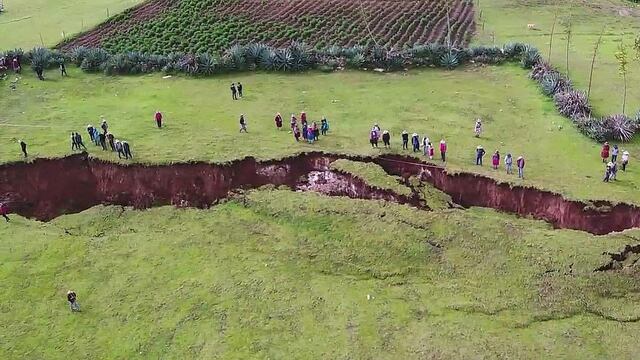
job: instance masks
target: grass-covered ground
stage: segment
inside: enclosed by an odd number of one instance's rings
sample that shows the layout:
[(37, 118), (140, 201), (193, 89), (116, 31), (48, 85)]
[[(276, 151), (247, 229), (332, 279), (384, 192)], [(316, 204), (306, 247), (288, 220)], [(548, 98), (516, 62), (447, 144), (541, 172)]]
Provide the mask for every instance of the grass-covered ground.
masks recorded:
[(66, 38), (79, 32), (88, 30), (108, 18), (107, 13), (112, 16), (141, 2), (141, 0), (70, 0), (61, 2), (52, 0), (4, 0), (5, 12), (0, 13), (0, 49), (5, 50), (20, 47), (26, 49), (30, 49), (36, 46), (52, 46), (63, 40), (63, 32)]
[[(392, 152), (401, 152), (400, 136), (402, 129), (430, 136), (434, 143), (445, 137), (449, 148), (449, 168), (485, 173), (504, 180), (517, 180), (502, 171), (493, 171), (487, 164), (483, 169), (474, 165), (475, 147), (481, 143), (487, 151), (486, 163), (490, 163), (490, 154), (498, 148), (504, 157), (508, 151), (515, 156), (524, 155), (527, 160), (527, 183), (561, 192), (571, 197), (639, 201), (640, 174), (634, 170), (640, 147), (636, 143), (623, 145), (631, 152), (631, 169), (614, 184), (602, 184), (603, 166), (599, 158), (600, 146), (579, 133), (570, 122), (558, 115), (551, 101), (545, 98), (523, 70), (515, 66), (463, 68), (455, 71), (429, 70), (387, 74), (345, 72), (326, 74), (315, 72), (294, 75), (272, 74), (246, 74), (203, 79), (179, 77), (164, 79), (159, 75), (128, 77), (111, 77), (84, 74), (70, 68), (70, 78), (61, 78), (54, 70), (47, 73), (48, 81), (41, 82), (31, 76), (23, 76), (15, 92), (2, 86), (0, 125), (0, 161), (12, 161), (22, 159), (16, 139), (25, 139), (33, 157), (63, 156), (71, 152), (69, 137), (70, 131), (80, 131), (87, 143), (86, 124), (99, 125), (100, 115), (104, 115), (115, 135), (131, 142), (136, 162), (162, 162), (191, 160), (222, 161), (251, 155), (263, 159), (275, 158), (303, 151), (316, 150), (374, 155), (385, 154), (385, 149), (372, 149), (368, 141), (368, 133), (374, 121), (392, 133)], [(272, 118), (277, 110), (284, 115), (286, 130), (289, 114), (306, 110), (311, 120), (318, 121), (323, 114), (328, 117), (331, 127), (330, 134), (315, 144), (296, 143), (287, 130), (277, 132)], [(228, 86), (233, 81), (241, 81), (245, 87), (245, 99), (232, 102)], [(475, 117), (484, 119), (484, 134), (480, 140), (472, 136)], [(157, 129), (152, 116), (158, 108), (165, 114), (166, 128)], [(246, 113), (249, 134), (238, 134), (239, 113)], [(91, 154), (116, 161), (118, 157), (89, 146)]]
[[(3, 317), (0, 353), (1, 358), (160, 358), (506, 358), (634, 358), (637, 353), (638, 322), (624, 323), (640, 316), (636, 277), (616, 272), (600, 273), (592, 270), (609, 260), (602, 251), (616, 251), (638, 233), (595, 238), (582, 232), (553, 230), (544, 222), (524, 220), (482, 209), (430, 212), (379, 202), (331, 198), (282, 190), (262, 190), (207, 210), (177, 210), (167, 207), (138, 212), (117, 207), (97, 207), (79, 214), (64, 216), (45, 224), (14, 217), (10, 226), (0, 225), (0, 301)], [(70, 287), (78, 293), (83, 313), (72, 314), (66, 305), (65, 294)]]
[[(618, 64), (614, 55), (622, 37), (628, 48), (630, 60), (627, 78), (628, 88), (626, 113), (633, 116), (640, 108), (640, 61), (636, 59), (632, 47), (635, 38), (640, 36), (640, 7), (627, 0), (597, 0), (593, 1), (575, 0), (570, 1), (550, 0), (546, 1), (532, 0), (481, 0), (477, 9), (478, 19), (478, 33), (474, 42), (480, 44), (500, 44), (510, 41), (520, 41), (536, 45), (547, 59), (549, 54), (550, 33), (557, 13), (557, 17), (551, 54), (551, 62), (562, 71), (567, 72), (566, 62), (567, 24), (571, 22), (571, 34), (569, 52), (569, 75), (578, 89), (587, 90), (594, 46), (604, 26), (606, 27), (595, 64), (591, 94), (591, 101), (597, 113), (601, 114), (618, 113), (622, 112), (622, 97), (623, 83), (622, 78), (618, 73)], [(535, 24), (539, 30), (529, 30), (527, 24)], [(482, 18), (478, 17), (482, 11)]]

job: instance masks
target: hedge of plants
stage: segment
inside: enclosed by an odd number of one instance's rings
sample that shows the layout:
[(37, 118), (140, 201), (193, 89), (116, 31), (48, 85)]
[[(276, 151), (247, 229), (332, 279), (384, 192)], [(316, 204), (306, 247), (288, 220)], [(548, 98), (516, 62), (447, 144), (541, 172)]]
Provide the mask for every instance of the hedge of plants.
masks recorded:
[(158, 72), (169, 74), (185, 74), (191, 76), (210, 76), (223, 73), (252, 70), (296, 72), (314, 69), (329, 72), (345, 68), (358, 69), (381, 69), (385, 71), (401, 70), (412, 67), (437, 67), (451, 70), (462, 65), (472, 63), (486, 64), (519, 63), (522, 68), (531, 70), (530, 77), (539, 83), (542, 93), (552, 98), (559, 113), (571, 120), (582, 133), (597, 141), (612, 140), (629, 141), (636, 131), (640, 130), (640, 111), (632, 119), (622, 113), (600, 117), (595, 116), (584, 92), (574, 89), (569, 79), (543, 60), (537, 48), (523, 43), (509, 43), (502, 46), (480, 46), (458, 49), (438, 44), (417, 45), (401, 51), (392, 50), (379, 46), (353, 46), (349, 47), (331, 46), (318, 50), (301, 43), (295, 42), (284, 48), (276, 48), (260, 43), (252, 43), (244, 46), (236, 45), (221, 53), (203, 53), (195, 54), (175, 53), (159, 55), (136, 52), (129, 52), (112, 54), (103, 48), (76, 47), (67, 53), (43, 48), (35, 48), (27, 52), (17, 49), (0, 53), (0, 58), (19, 57), (23, 64), (30, 64), (35, 72), (57, 66), (61, 63), (73, 63), (85, 72), (94, 73), (102, 72), (107, 75), (128, 75)]

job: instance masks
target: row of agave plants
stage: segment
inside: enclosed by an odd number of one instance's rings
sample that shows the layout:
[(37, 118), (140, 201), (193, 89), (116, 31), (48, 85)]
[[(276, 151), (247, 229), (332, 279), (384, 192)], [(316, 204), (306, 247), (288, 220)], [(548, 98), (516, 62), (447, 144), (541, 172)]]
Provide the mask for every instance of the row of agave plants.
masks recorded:
[(79, 47), (75, 48), (69, 53), (43, 48), (36, 48), (27, 52), (17, 49), (0, 54), (10, 60), (17, 56), (25, 63), (29, 63), (36, 72), (70, 62), (74, 63), (86, 72), (103, 72), (108, 75), (120, 75), (159, 72), (170, 74), (184, 74), (196, 76), (207, 76), (236, 71), (255, 70), (296, 72), (316, 68), (325, 71), (331, 71), (342, 68), (364, 69), (371, 68), (380, 68), (390, 71), (414, 67), (426, 66), (453, 69), (466, 63), (499, 64), (505, 62), (519, 62), (522, 67), (531, 70), (530, 77), (540, 84), (542, 92), (553, 99), (559, 112), (571, 120), (586, 135), (599, 141), (611, 138), (627, 142), (640, 127), (640, 112), (633, 118), (618, 114), (601, 117), (595, 116), (584, 92), (573, 89), (570, 80), (543, 60), (537, 48), (521, 43), (510, 43), (503, 46), (479, 46), (463, 49), (451, 48), (441, 44), (418, 45), (398, 51), (376, 46), (367, 47), (361, 46), (346, 47), (332, 46), (319, 50), (313, 49), (302, 43), (295, 42), (285, 48), (275, 48), (259, 43), (236, 45), (221, 54), (189, 54), (177, 53), (166, 55), (157, 55), (134, 52), (111, 54), (104, 49)]

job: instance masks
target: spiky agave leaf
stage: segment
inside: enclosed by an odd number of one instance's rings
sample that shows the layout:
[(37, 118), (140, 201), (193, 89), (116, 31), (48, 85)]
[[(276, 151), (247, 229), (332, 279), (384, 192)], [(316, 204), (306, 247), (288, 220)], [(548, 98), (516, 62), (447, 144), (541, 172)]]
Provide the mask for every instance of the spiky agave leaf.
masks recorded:
[(541, 81), (544, 76), (551, 72), (556, 72), (556, 70), (552, 68), (552, 66), (548, 63), (544, 61), (538, 61), (538, 62), (534, 64), (531, 71), (529, 75), (531, 79), (533, 79), (537, 81)]
[(229, 70), (241, 70), (245, 69), (247, 64), (246, 57), (246, 53), (247, 49), (243, 45), (234, 45), (225, 52), (225, 56), (229, 59), (228, 63), (226, 64)]
[(42, 47), (38, 47), (30, 50), (31, 65), (34, 71), (44, 71), (44, 69), (48, 67), (51, 58), (51, 54), (50, 50)]
[(521, 61), (521, 66), (526, 69), (531, 69), (541, 58), (540, 53), (539, 55), (539, 50), (532, 46), (528, 45), (525, 49), (522, 54)]
[(83, 46), (79, 46), (72, 49), (71, 54), (71, 60), (77, 65), (75, 66), (80, 66), (86, 55), (89, 50), (89, 48)]
[(364, 54), (362, 53), (358, 53), (347, 59), (347, 66), (354, 69), (358, 69), (363, 67), (365, 63), (366, 59)]
[(559, 92), (554, 95), (554, 101), (559, 112), (563, 115), (575, 121), (576, 120), (582, 118), (587, 118), (591, 116), (591, 108), (585, 93), (581, 91), (571, 90), (569, 91)]
[(457, 54), (452, 52), (451, 53), (447, 53), (441, 56), (440, 61), (440, 66), (450, 70), (456, 68), (459, 64), (459, 59)]
[(637, 128), (634, 123), (632, 119), (623, 114), (614, 114), (602, 118), (602, 125), (604, 129), (605, 133), (604, 135), (606, 139), (615, 140), (619, 140), (625, 142), (627, 142), (631, 140)]
[(217, 59), (213, 56), (207, 53), (204, 53), (196, 55), (197, 71), (198, 74), (207, 76), (212, 75), (215, 73), (218, 67), (218, 63)]
[(102, 70), (103, 66), (111, 56), (107, 51), (101, 48), (91, 48), (86, 52), (85, 57), (82, 61), (80, 66), (83, 71), (88, 72), (96, 72)]
[(358, 55), (364, 55), (366, 51), (365, 47), (361, 45), (353, 45), (355, 46), (344, 48), (342, 51), (342, 55), (346, 57), (348, 59), (350, 59)]
[(503, 46), (503, 52), (505, 56), (509, 59), (518, 59), (520, 58), (527, 47), (527, 45), (522, 43), (516, 42), (514, 43), (508, 43)]
[(262, 69), (271, 71), (276, 69), (276, 51), (270, 48), (262, 52), (259, 62), (259, 67)]
[(259, 65), (260, 62), (265, 53), (269, 53), (270, 47), (262, 43), (249, 43), (245, 48), (245, 56), (247, 64)]
[(274, 52), (273, 65), (273, 70), (282, 71), (292, 71), (294, 68), (294, 59), (289, 49), (279, 49)]
[(554, 71), (555, 72), (549, 72), (543, 76), (540, 82), (541, 88), (544, 94), (548, 96), (552, 96), (559, 92), (565, 92), (571, 90), (571, 86), (570, 81), (563, 76), (559, 73)]

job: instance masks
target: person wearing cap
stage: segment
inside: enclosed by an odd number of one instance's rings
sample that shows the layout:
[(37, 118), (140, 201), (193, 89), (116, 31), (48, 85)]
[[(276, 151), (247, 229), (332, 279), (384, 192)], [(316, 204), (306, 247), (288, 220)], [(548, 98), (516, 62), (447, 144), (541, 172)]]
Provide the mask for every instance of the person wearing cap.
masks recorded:
[(402, 148), (403, 150), (407, 150), (408, 148), (408, 132), (405, 130), (403, 130), (402, 133)]
[(629, 152), (625, 150), (622, 155), (621, 159), (622, 165), (622, 170), (625, 171), (626, 171), (626, 168), (629, 161)]
[(480, 137), (482, 130), (482, 124), (481, 119), (478, 118), (476, 121), (475, 126), (475, 137)]
[(417, 133), (413, 133), (412, 138), (413, 153), (414, 152), (419, 152), (420, 150), (420, 143), (419, 136)]
[(158, 128), (161, 128), (162, 126), (162, 118), (163, 118), (162, 114), (158, 109), (155, 114), (155, 120)]
[(483, 156), (484, 156), (486, 152), (485, 151), (481, 145), (478, 145), (476, 149), (476, 165), (478, 165), (482, 166), (483, 164)]
[(507, 153), (504, 161), (507, 174), (512, 174), (513, 172), (512, 168), (513, 162), (513, 158), (511, 154), (509, 153)]
[(70, 308), (72, 312), (80, 311), (80, 306), (77, 300), (77, 296), (75, 292), (73, 290), (69, 290), (67, 293), (67, 299), (70, 305)]
[(384, 130), (382, 136), (383, 143), (385, 148), (390, 148), (390, 135), (388, 130)]
[(523, 156), (519, 156), (517, 159), (516, 164), (518, 168), (518, 177), (522, 179), (524, 179), (524, 174), (525, 160)]
[(445, 139), (441, 139), (440, 144), (440, 148), (441, 158), (442, 162), (446, 162), (446, 158), (447, 146)]

